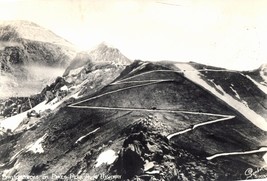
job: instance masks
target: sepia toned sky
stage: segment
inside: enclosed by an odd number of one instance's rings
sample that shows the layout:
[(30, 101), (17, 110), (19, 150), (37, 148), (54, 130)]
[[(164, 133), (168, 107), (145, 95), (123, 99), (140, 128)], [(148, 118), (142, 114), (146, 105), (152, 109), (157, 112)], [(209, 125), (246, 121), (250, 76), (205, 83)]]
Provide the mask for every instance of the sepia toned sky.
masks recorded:
[(32, 21), (44, 27), (49, 29), (73, 43), (81, 50), (87, 50), (104, 41), (121, 50), (123, 54), (132, 59), (138, 59), (155, 61), (160, 60), (187, 61), (191, 61), (233, 69), (244, 70), (257, 68), (262, 64), (267, 62), (267, 0), (220, 0), (0, 0), (0, 20), (9, 20), (20, 19)]

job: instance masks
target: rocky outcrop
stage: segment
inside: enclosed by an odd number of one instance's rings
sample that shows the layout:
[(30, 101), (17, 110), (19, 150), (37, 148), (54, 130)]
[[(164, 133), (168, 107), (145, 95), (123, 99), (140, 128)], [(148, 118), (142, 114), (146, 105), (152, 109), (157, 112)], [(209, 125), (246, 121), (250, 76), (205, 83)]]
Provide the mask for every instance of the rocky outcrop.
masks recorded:
[(136, 175), (138, 175), (144, 173), (144, 166), (145, 162), (143, 158), (146, 148), (147, 150), (146, 146), (145, 141), (146, 143), (146, 138), (143, 132), (139, 132), (141, 133), (135, 133), (131, 135), (124, 141), (123, 148), (120, 152), (119, 157), (119, 158), (115, 164), (117, 168), (118, 174), (123, 175), (124, 178), (131, 178)]
[(28, 97), (12, 97), (5, 100), (2, 100), (0, 104), (0, 116), (7, 117), (13, 116), (20, 113), (24, 112), (30, 109), (40, 103), (45, 98), (41, 95), (43, 94), (38, 94)]
[[(226, 166), (222, 166), (220, 162), (214, 161), (207, 162), (206, 160), (199, 155), (183, 149), (178, 145), (171, 142), (157, 130), (157, 126), (154, 122), (155, 120), (151, 118), (145, 118), (132, 125), (130, 130), (126, 129), (125, 134), (129, 135), (125, 140), (119, 154), (119, 156), (110, 168), (109, 175), (120, 175), (122, 179), (149, 181), (150, 180), (217, 180), (221, 180), (226, 179), (231, 180), (234, 178), (238, 178), (242, 179), (242, 171), (240, 172), (231, 170)], [(245, 169), (247, 165), (243, 163), (236, 163), (240, 168)], [(111, 181), (116, 179), (107, 179)]]
[[(179, 154), (174, 150), (173, 145), (171, 145), (166, 137), (161, 135), (158, 131), (154, 131), (152, 127), (148, 127), (148, 124), (153, 122), (153, 120), (148, 118), (149, 119), (143, 119), (139, 122), (135, 124), (131, 127), (131, 134), (124, 140), (123, 147), (120, 151), (118, 159), (114, 163), (111, 169), (111, 173), (115, 175), (121, 175), (123, 179), (132, 179), (137, 177), (142, 180), (159, 179), (178, 179), (178, 172), (177, 167), (175, 161), (175, 155)], [(130, 130), (126, 130), (127, 133)]]
[(53, 98), (57, 97), (59, 98), (60, 96), (63, 97), (66, 95), (66, 91), (60, 89), (68, 84), (67, 83), (62, 77), (57, 77), (55, 81), (51, 84), (46, 86), (39, 94), (33, 95), (29, 97), (13, 97), (0, 101), (0, 116), (7, 117), (13, 116), (20, 113), (27, 111), (41, 102), (45, 100), (48, 102), (52, 100)]

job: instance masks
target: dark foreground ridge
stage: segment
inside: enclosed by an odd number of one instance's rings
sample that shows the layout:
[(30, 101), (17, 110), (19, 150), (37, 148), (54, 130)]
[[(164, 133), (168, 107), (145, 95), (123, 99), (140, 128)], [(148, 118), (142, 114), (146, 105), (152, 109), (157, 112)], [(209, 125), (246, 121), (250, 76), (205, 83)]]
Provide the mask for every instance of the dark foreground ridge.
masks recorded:
[[(95, 180), (141, 180), (147, 181), (156, 180), (236, 180), (258, 178), (267, 178), (266, 169), (266, 119), (267, 113), (266, 109), (265, 74), (263, 68), (249, 72), (239, 72), (193, 63), (179, 63), (161, 62), (155, 63), (140, 61), (131, 62), (116, 49), (101, 45), (98, 50), (93, 51), (91, 58), (87, 53), (78, 54), (66, 70), (64, 76), (58, 78), (50, 85), (45, 87), (41, 93), (32, 97), (16, 98), (8, 99), (2, 103), (2, 109), (6, 116), (0, 122), (0, 173), (1, 179), (11, 180), (16, 177), (27, 176), (24, 180), (32, 180), (28, 177), (46, 180)], [(114, 58), (116, 63), (110, 63)]]

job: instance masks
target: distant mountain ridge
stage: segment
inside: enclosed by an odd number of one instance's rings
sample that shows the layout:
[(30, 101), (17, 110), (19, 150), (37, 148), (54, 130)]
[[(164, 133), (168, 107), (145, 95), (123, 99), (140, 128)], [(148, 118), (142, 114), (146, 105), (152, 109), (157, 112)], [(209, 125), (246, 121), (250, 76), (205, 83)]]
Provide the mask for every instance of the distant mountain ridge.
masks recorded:
[(23, 56), (19, 62), (24, 64), (31, 63), (44, 64), (42, 65), (64, 66), (68, 65), (68, 64), (74, 56), (76, 51), (74, 47), (71, 43), (60, 37), (56, 35), (52, 32), (34, 23), (26, 21), (5, 21), (0, 24), (0, 48), (2, 56), (1, 62), (9, 62), (9, 66), (10, 65), (18, 63), (18, 61), (7, 58), (5, 55), (8, 50), (5, 50), (10, 47), (15, 47), (20, 50)]
[(118, 49), (111, 46), (104, 42), (103, 42), (100, 44), (94, 49), (88, 52), (89, 56), (91, 57), (92, 61), (99, 62), (109, 62), (113, 64), (124, 65), (129, 65), (132, 61), (122, 54)]
[(1, 28), (0, 35), (0, 40), (7, 41), (13, 40), (24, 39), (36, 41), (46, 42), (69, 47), (73, 47), (74, 49), (74, 45), (68, 41), (57, 35), (51, 31), (38, 25), (38, 24), (29, 21), (19, 20), (13, 21), (0, 21)]
[[(2, 21), (0, 24), (0, 74), (1, 78), (0, 93), (0, 97), (4, 97), (14, 95), (18, 95), (23, 96), (25, 92), (28, 95), (37, 90), (40, 90), (43, 85), (44, 84), (56, 76), (62, 75), (62, 71), (56, 73), (56, 69), (64, 69), (70, 62), (76, 54), (76, 48), (71, 43), (48, 30), (32, 22), (26, 21)], [(32, 66), (35, 66), (37, 70), (41, 70), (37, 67), (43, 67), (43, 73), (34, 71)], [(31, 92), (30, 82), (34, 83), (34, 87)], [(28, 87), (27, 92), (22, 90), (27, 87)], [(55, 68), (55, 71), (51, 72), (51, 68)], [(48, 69), (50, 73), (44, 71)], [(26, 83), (26, 87), (24, 83)]]
[(129, 59), (118, 50), (118, 49), (111, 46), (103, 42), (90, 51), (85, 51), (77, 53), (75, 58), (71, 61), (70, 65), (67, 68), (64, 74), (64, 76), (68, 75), (69, 71), (72, 70), (83, 67), (84, 66), (89, 63), (102, 64), (104, 63), (109, 64), (120, 66), (124, 66), (128, 65), (132, 63), (132, 60)]

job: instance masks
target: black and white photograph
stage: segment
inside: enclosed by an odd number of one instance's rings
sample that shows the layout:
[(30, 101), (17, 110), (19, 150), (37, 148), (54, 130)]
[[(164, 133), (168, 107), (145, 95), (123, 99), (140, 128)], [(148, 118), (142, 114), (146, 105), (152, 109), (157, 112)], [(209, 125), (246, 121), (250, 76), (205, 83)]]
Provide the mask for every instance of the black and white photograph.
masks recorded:
[(267, 180), (267, 10), (267, 0), (261, 0), (25, 0), (0, 0), (0, 181), (204, 181)]

